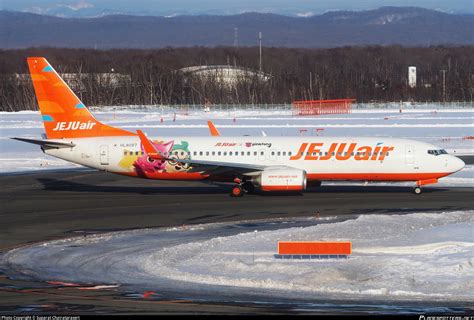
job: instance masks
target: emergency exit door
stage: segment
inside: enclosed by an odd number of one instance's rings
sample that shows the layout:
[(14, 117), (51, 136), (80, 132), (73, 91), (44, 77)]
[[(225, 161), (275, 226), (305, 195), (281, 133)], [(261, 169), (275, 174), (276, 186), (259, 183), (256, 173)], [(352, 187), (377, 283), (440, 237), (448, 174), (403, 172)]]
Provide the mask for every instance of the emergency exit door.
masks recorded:
[(104, 145), (100, 146), (100, 161), (101, 165), (108, 165), (109, 163), (108, 146), (109, 145)]

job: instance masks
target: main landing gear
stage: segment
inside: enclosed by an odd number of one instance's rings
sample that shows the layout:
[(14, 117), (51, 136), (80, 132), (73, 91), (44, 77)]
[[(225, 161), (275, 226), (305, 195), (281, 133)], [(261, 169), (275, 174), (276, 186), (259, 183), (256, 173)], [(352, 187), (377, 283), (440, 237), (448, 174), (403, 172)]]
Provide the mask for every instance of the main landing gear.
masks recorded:
[(236, 186), (232, 189), (231, 194), (232, 197), (242, 197), (244, 195), (244, 191), (242, 187), (239, 185), (237, 186)]
[(249, 181), (242, 181), (241, 179), (237, 178), (233, 180), (239, 185), (234, 186), (230, 194), (233, 197), (241, 197), (246, 193), (253, 193), (255, 189), (254, 185)]
[(419, 194), (423, 193), (422, 192), (422, 191), (421, 187), (417, 186), (413, 188), (413, 193), (418, 195)]

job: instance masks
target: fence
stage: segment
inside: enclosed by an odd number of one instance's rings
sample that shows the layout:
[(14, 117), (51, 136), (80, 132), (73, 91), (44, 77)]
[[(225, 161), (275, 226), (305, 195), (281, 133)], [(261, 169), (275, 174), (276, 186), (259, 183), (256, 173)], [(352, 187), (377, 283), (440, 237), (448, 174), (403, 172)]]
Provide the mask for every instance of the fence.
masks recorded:
[(330, 114), (346, 114), (351, 113), (352, 108), (352, 104), (356, 99), (337, 99), (335, 100), (318, 100), (296, 101), (292, 102), (292, 112), (293, 116), (321, 115)]

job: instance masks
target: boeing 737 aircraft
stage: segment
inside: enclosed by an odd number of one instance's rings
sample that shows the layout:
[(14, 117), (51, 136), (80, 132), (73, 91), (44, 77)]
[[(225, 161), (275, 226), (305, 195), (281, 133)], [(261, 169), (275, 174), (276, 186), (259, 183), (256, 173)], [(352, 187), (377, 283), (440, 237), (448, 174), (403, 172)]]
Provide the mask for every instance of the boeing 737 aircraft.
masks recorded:
[(27, 59), (46, 134), (46, 139), (36, 139), (14, 138), (19, 140), (39, 145), (46, 154), (85, 166), (127, 176), (163, 180), (210, 180), (236, 183), (231, 192), (231, 196), (241, 196), (258, 188), (263, 191), (305, 190), (308, 181), (316, 184), (329, 180), (388, 181), (414, 181), (414, 193), (421, 194), (421, 186), (435, 183), (441, 178), (460, 170), (465, 166), (463, 161), (430, 144), (413, 140), (386, 138), (356, 137), (223, 137), (211, 123), (212, 137), (184, 137), (180, 136), (149, 138), (141, 131), (132, 132), (106, 125), (95, 119), (86, 107), (60, 77), (46, 59), (41, 57), (31, 57)]

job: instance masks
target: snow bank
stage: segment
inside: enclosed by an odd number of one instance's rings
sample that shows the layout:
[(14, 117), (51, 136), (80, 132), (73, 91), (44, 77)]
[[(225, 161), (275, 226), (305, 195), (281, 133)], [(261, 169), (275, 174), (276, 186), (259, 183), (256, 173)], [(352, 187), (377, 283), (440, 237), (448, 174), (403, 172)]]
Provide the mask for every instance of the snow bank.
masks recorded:
[[(139, 230), (98, 235), (48, 242), (44, 244), (12, 250), (0, 258), (0, 266), (7, 266), (11, 270), (35, 278), (73, 282), (84, 282), (133, 285), (143, 288), (181, 287), (200, 291), (200, 286), (215, 292), (257, 292), (262, 295), (306, 299), (380, 299), (386, 301), (403, 299), (457, 301), (474, 301), (474, 211), (463, 212), (419, 213), (404, 215), (387, 215), (369, 214), (341, 222), (322, 219), (320, 224), (314, 225), (316, 218), (304, 220), (308, 223), (293, 228), (291, 221), (280, 222), (270, 221), (265, 225), (274, 227), (270, 230), (255, 232), (252, 225), (216, 224), (202, 225), (192, 229), (179, 228)], [(307, 241), (316, 240), (347, 240), (353, 242), (353, 254), (349, 259), (301, 260), (284, 260), (274, 258), (279, 240)]]

